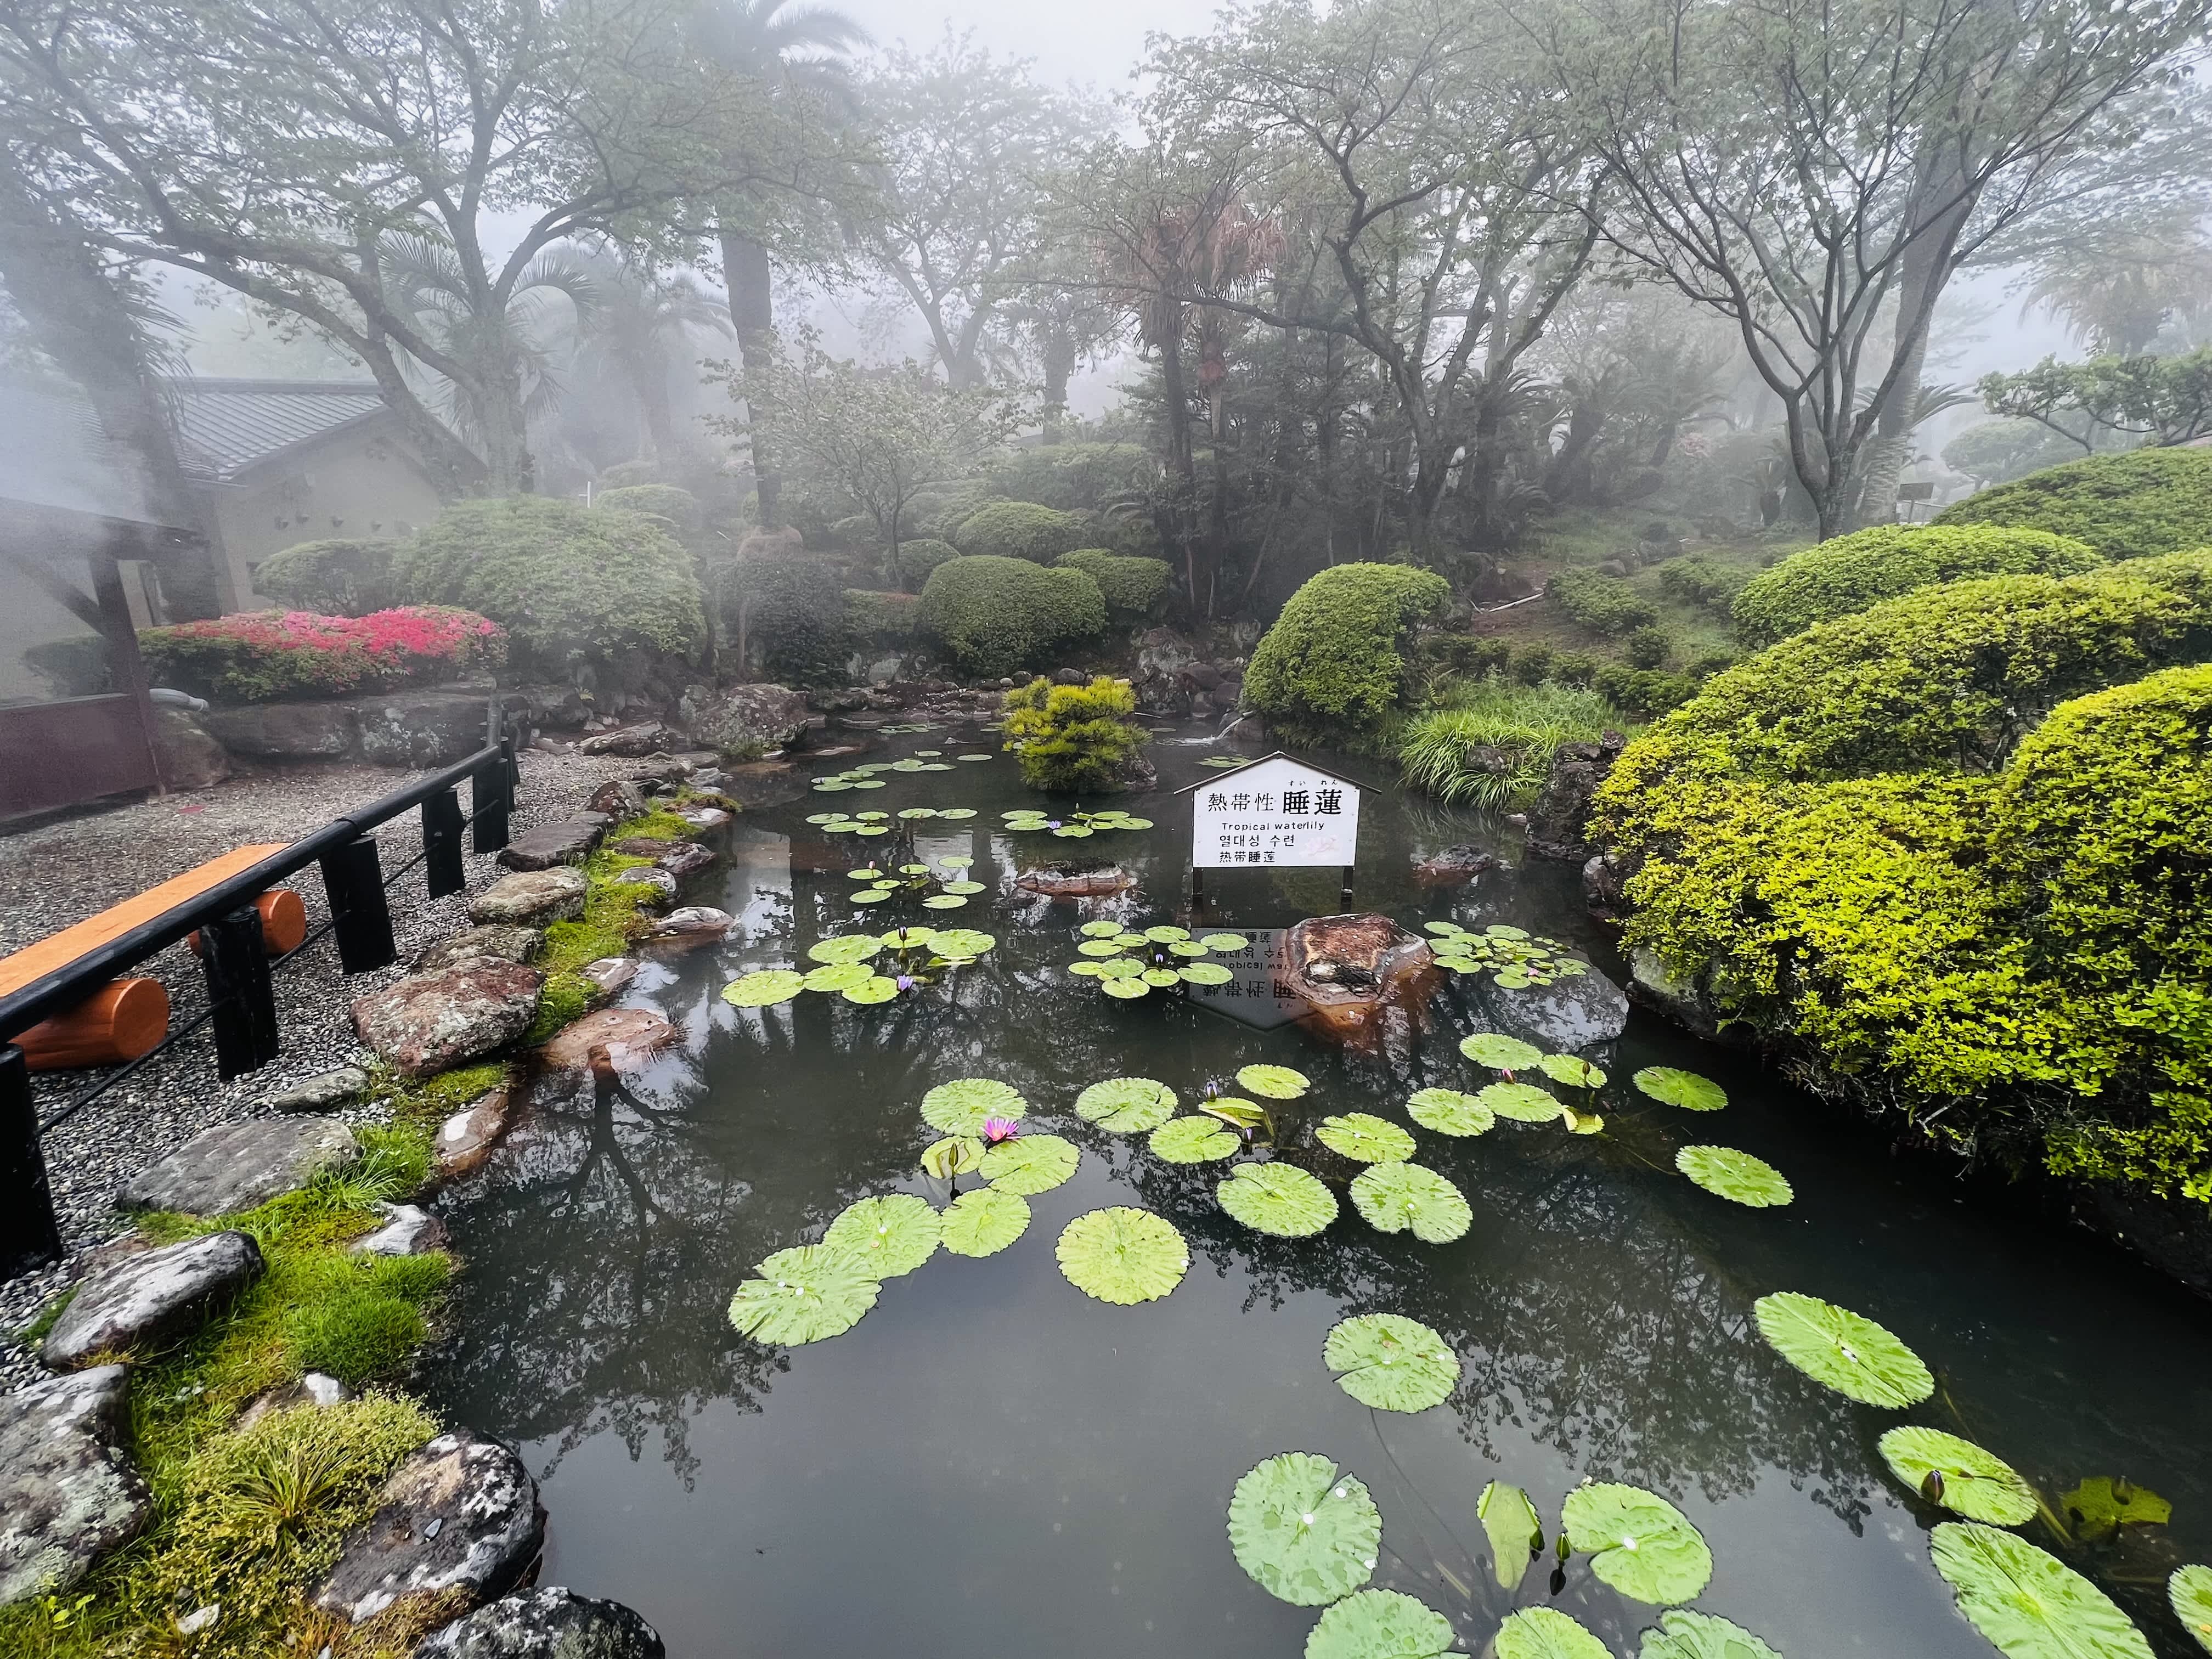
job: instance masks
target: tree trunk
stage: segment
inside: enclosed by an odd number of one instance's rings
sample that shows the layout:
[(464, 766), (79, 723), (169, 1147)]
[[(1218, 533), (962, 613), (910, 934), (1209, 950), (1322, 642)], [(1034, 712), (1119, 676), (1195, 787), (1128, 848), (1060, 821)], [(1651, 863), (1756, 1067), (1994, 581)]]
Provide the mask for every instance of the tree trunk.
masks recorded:
[(1075, 342), (1071, 332), (1054, 325), (1044, 333), (1042, 349), (1042, 445), (1055, 445), (1063, 441), (1060, 428), (1066, 416), (1068, 385), (1076, 362)]
[(758, 525), (764, 531), (781, 527), (779, 464), (773, 437), (774, 405), (764, 390), (776, 362), (773, 307), (773, 273), (765, 246), (742, 233), (725, 228), (720, 237), (730, 311), (748, 386), (749, 440), (755, 474)]
[(534, 490), (534, 463), (529, 448), (520, 379), (510, 365), (504, 365), (473, 398), (483, 452), (486, 492), (494, 496), (529, 495)]
[(1198, 555), (1193, 518), (1197, 493), (1190, 416), (1181, 357), (1179, 330), (1161, 348), (1163, 398), (1169, 426), (1169, 464), (1170, 489), (1174, 498), (1173, 521), (1183, 551), (1187, 586), (1194, 619), (1204, 615), (1207, 597), (1200, 578)]

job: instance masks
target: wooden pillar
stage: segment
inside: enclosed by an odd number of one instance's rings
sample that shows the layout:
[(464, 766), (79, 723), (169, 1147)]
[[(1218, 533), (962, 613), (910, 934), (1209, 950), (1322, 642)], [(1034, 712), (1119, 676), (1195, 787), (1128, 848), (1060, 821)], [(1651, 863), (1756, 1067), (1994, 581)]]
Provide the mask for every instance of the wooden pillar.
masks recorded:
[(118, 560), (112, 550), (94, 554), (90, 562), (94, 595), (102, 616), (113, 689), (133, 700), (149, 773), (156, 781), (156, 790), (166, 790), (167, 781), (161, 774), (156, 726), (146, 674)]

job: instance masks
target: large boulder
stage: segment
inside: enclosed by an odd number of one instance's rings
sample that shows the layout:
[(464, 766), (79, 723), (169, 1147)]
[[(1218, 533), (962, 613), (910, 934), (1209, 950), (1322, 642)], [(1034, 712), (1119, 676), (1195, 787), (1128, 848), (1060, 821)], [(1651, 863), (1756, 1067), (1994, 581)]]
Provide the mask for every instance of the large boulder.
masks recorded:
[(796, 742), (806, 727), (811, 712), (802, 694), (779, 684), (763, 683), (726, 687), (699, 705), (690, 720), (693, 739), (732, 761), (751, 761)]
[(488, 1054), (523, 1036), (535, 1016), (543, 977), (533, 968), (493, 958), (478, 958), (404, 980), (358, 999), (352, 1006), (353, 1023), (361, 1040), (406, 1078), (426, 1076)]
[(1553, 1052), (1571, 1052), (1615, 1040), (1625, 1031), (1630, 1009), (1629, 998), (1620, 987), (1593, 967), (1580, 975), (1558, 978), (1549, 987), (1499, 988), (1486, 975), (1474, 975), (1475, 999), (1492, 1029)]
[(470, 960), (490, 958), (520, 963), (527, 961), (543, 942), (544, 935), (540, 929), (514, 924), (494, 924), (470, 927), (425, 950), (412, 963), (411, 971), (418, 973), (435, 970)]
[(355, 704), (362, 757), (374, 765), (426, 769), (445, 766), (466, 757), (486, 746), (489, 723), (487, 696), (482, 692), (422, 691), (362, 700)]
[(497, 855), (499, 864), (518, 872), (535, 872), (582, 861), (609, 829), (613, 820), (600, 812), (583, 812), (549, 823), (536, 826), (514, 837)]
[(101, 1352), (158, 1349), (196, 1330), (210, 1312), (258, 1277), (265, 1264), (253, 1239), (241, 1232), (223, 1231), (124, 1257), (89, 1274), (46, 1337), (40, 1356), (51, 1369), (70, 1369)]
[(211, 735), (233, 756), (280, 761), (330, 760), (350, 755), (356, 739), (356, 714), (351, 705), (337, 702), (266, 703), (208, 712), (201, 720)]
[(545, 1521), (534, 1482), (515, 1452), (504, 1444), (464, 1431), (439, 1437), (404, 1459), (383, 1486), (373, 1516), (347, 1537), (336, 1565), (313, 1594), (316, 1605), (358, 1623), (404, 1601), (455, 1595), (471, 1607), (501, 1595), (520, 1582), (542, 1549)]
[(480, 925), (512, 924), (541, 928), (556, 921), (573, 920), (581, 916), (587, 891), (586, 879), (580, 871), (563, 865), (550, 868), (507, 875), (494, 882), (471, 902), (468, 911), (471, 921)]
[(1425, 940), (1376, 914), (1346, 914), (1305, 920), (1291, 928), (1285, 939), (1285, 978), (1293, 996), (1306, 1002), (1323, 1029), (1340, 1036), (1366, 1036), (1383, 1008), (1422, 994), (1424, 972), (1432, 965), (1433, 954)]
[(667, 748), (674, 733), (659, 720), (651, 720), (608, 730), (580, 741), (578, 750), (586, 755), (641, 757)]
[(638, 1613), (617, 1602), (582, 1596), (563, 1587), (540, 1586), (484, 1606), (424, 1639), (414, 1650), (413, 1659), (665, 1659), (665, 1646), (655, 1631)]
[(154, 745), (158, 769), (164, 786), (173, 791), (191, 791), (205, 788), (223, 781), (231, 774), (229, 757), (222, 745), (191, 712), (178, 707), (156, 705)]
[(353, 1132), (343, 1122), (310, 1117), (276, 1116), (236, 1121), (207, 1129), (125, 1182), (118, 1193), (118, 1203), (125, 1207), (153, 1208), (202, 1216), (220, 1215), (249, 1209), (303, 1185), (319, 1171), (350, 1164), (360, 1153)]
[(1607, 732), (1598, 743), (1567, 744), (1556, 751), (1545, 787), (1527, 816), (1528, 851), (1534, 856), (1581, 864), (1599, 850), (1587, 842), (1585, 835), (1593, 795), (1609, 773), (1626, 744), (1620, 733)]
[(111, 1364), (31, 1384), (0, 1400), (0, 1605), (67, 1590), (110, 1552), (137, 1535), (150, 1510), (149, 1492), (125, 1451), (128, 1366)]

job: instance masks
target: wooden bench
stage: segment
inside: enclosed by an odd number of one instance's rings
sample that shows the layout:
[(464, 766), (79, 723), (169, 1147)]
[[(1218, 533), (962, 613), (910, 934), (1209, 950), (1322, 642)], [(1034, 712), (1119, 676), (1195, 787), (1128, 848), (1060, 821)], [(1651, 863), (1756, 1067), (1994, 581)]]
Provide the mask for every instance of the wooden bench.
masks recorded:
[[(113, 980), (81, 1004), (27, 1030), (13, 1040), (33, 1071), (115, 1064), (138, 1058), (156, 1045), (167, 1030), (171, 1005), (160, 981), (143, 976)], [(162, 915), (284, 848), (286, 842), (244, 846), (201, 865), (0, 960), (0, 997), (19, 990), (142, 925)], [(296, 892), (276, 888), (257, 897), (265, 947), (274, 956), (297, 947), (306, 935), (305, 907)]]

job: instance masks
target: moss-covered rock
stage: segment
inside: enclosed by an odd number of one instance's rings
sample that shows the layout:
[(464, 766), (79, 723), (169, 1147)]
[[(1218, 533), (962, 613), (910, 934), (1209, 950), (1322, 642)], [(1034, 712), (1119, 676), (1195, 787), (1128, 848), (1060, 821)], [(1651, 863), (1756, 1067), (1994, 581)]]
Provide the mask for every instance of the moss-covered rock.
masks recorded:
[(1087, 545), (1086, 528), (1081, 515), (1027, 501), (1008, 501), (989, 503), (969, 515), (950, 537), (963, 555), (1018, 558), (1048, 564), (1060, 555)]
[(1440, 608), (1449, 589), (1437, 574), (1407, 566), (1361, 562), (1333, 567), (1313, 576), (1294, 594), (1254, 652), (1243, 684), (1243, 703), (1263, 714), (1286, 741), (1380, 753), (1387, 745), (1391, 725), (1407, 695), (1407, 642), (1415, 623)]
[(2090, 458), (2052, 467), (1975, 495), (1944, 508), (1933, 520), (1937, 526), (1979, 525), (2040, 530), (2080, 540), (2111, 561), (2139, 558), (2212, 544), (2212, 450), (2199, 448), (2152, 448)]
[(252, 584), (257, 592), (289, 609), (357, 618), (401, 602), (392, 568), (396, 541), (386, 538), (330, 538), (296, 544), (270, 556), (255, 568)]
[(1083, 570), (1097, 582), (1114, 622), (1132, 623), (1151, 617), (1164, 607), (1172, 580), (1172, 567), (1163, 560), (1121, 555), (1106, 549), (1079, 549), (1061, 555), (1054, 562), (1057, 566)]
[(933, 570), (921, 596), (916, 618), (923, 632), (942, 641), (963, 670), (977, 677), (997, 678), (1037, 664), (1056, 646), (1094, 636), (1106, 626), (1106, 607), (1097, 581), (1082, 570), (1045, 568), (1024, 559), (979, 556), (954, 558)]

